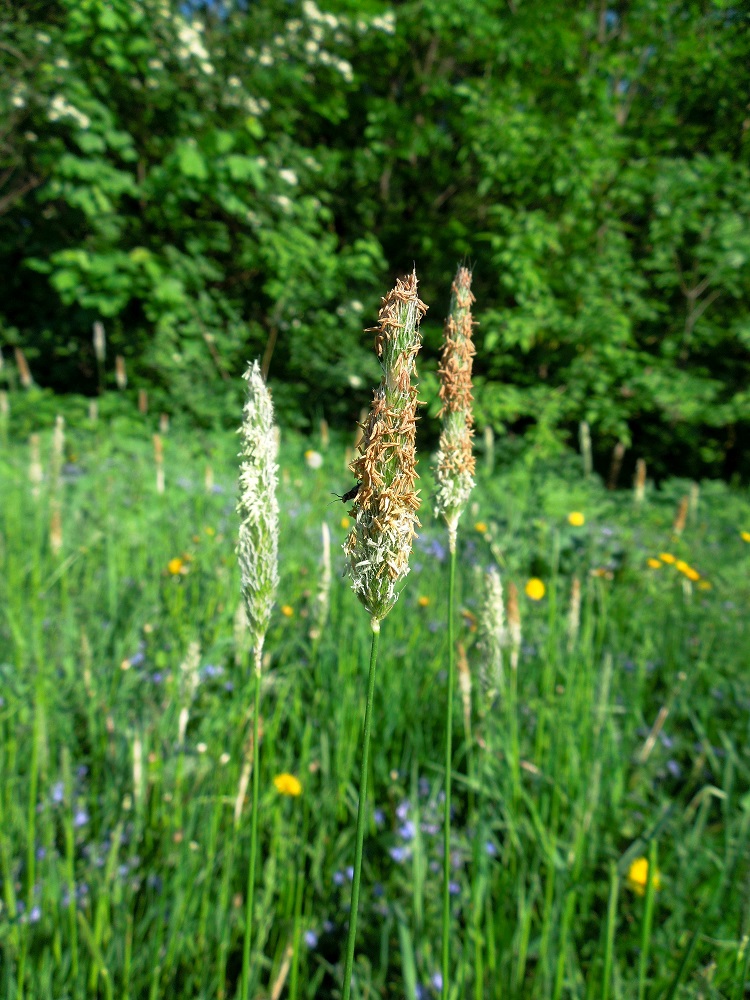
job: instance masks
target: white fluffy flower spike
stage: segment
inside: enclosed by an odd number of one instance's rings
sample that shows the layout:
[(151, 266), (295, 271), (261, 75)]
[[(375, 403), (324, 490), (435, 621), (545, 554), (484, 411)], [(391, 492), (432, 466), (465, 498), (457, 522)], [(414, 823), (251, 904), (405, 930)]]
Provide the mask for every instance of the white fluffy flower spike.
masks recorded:
[(259, 364), (255, 360), (244, 375), (248, 385), (248, 393), (243, 412), (243, 422), (239, 432), (241, 437), (239, 488), (240, 496), (237, 509), (241, 519), (237, 552), (241, 572), (242, 590), (254, 651), (255, 671), (260, 672), (263, 643), (268, 626), (278, 584), (278, 504), (276, 496), (278, 480), (276, 459), (278, 450), (271, 397), (262, 376)]

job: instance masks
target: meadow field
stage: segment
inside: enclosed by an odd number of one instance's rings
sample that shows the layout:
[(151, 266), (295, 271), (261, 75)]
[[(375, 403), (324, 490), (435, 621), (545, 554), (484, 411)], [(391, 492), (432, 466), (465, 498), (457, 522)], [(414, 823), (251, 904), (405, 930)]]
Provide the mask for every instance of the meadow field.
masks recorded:
[[(458, 687), (453, 717), (452, 998), (741, 998), (748, 995), (749, 713), (750, 502), (747, 493), (717, 482), (664, 481), (638, 504), (631, 489), (608, 491), (572, 451), (550, 458), (506, 444), (478, 461), (478, 484), (459, 528)], [(247, 882), (252, 745), (250, 660), (236, 560), (237, 437), (176, 429), (163, 434), (160, 484), (150, 418), (81, 420), (67, 430), (57, 469), (52, 428), (39, 428), (38, 463), (24, 440), (6, 436), (0, 458), (0, 931), (2, 995), (7, 998), (218, 998), (238, 996)], [(259, 860), (250, 997), (333, 998), (340, 995), (349, 899), (369, 636), (368, 619), (342, 575), (347, 509), (330, 495), (352, 486), (341, 441), (307, 440), (282, 430), (280, 458), (280, 588), (265, 648), (261, 732)], [(412, 1000), (440, 995), (441, 814), (447, 649), (447, 531), (431, 516), (429, 455), (421, 453), (422, 526), (401, 598), (383, 625), (375, 696), (370, 784), (353, 995)], [(507, 597), (511, 582), (518, 587), (521, 637), (515, 670), (486, 587), (489, 567), (496, 567)]]

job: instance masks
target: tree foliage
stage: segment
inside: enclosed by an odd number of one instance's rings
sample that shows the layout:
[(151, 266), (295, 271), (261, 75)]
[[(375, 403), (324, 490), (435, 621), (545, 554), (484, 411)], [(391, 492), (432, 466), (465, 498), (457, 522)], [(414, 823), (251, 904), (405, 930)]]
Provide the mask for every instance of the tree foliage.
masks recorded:
[(620, 438), (663, 468), (682, 453), (681, 471), (730, 473), (741, 465), (740, 441), (750, 424), (750, 185), (747, 95), (750, 83), (750, 12), (744, 3), (643, 0), (560, 4), (547, 0), (426, 0), (389, 7), (336, 0), (324, 11), (313, 2), (210, 3), (187, 8), (170, 0), (59, 0), (18, 5), (8, 0), (0, 18), (0, 225), (0, 255), (7, 290), (0, 303), (0, 339), (24, 346), (39, 381), (59, 389), (94, 390), (96, 369), (90, 335), (93, 320), (104, 319), (112, 351), (126, 355), (135, 381), (167, 394), (205, 423), (236, 407), (237, 377), (248, 356), (273, 352), (271, 372), (282, 420), (304, 423), (318, 413), (349, 420), (364, 402), (374, 374), (362, 329), (376, 313), (378, 291), (417, 262), (422, 297), (432, 306), (426, 340), (434, 349), (457, 259), (474, 263), (478, 320), (478, 421), (557, 443), (586, 418), (603, 447)]

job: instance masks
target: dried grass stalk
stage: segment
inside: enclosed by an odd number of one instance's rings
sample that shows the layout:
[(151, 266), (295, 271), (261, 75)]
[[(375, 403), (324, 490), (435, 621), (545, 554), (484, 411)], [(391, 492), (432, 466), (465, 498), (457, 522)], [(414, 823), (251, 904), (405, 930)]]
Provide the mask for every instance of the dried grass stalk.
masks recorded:
[(360, 484), (351, 512), (356, 521), (343, 547), (348, 558), (352, 589), (375, 621), (380, 622), (398, 599), (397, 585), (409, 572), (408, 559), (419, 522), (416, 514), (421, 501), (414, 487), (417, 476), (415, 447), (417, 390), (411, 380), (416, 371), (415, 359), (421, 345), (419, 324), (427, 308), (417, 295), (417, 278), (415, 271), (397, 284), (382, 301), (376, 331), (375, 345), (383, 372), (380, 385), (375, 391), (371, 408), (363, 425), (358, 458), (349, 466)]
[(444, 342), (439, 369), (442, 428), (435, 472), (438, 485), (435, 514), (444, 518), (448, 527), (452, 548), (455, 543), (455, 537), (458, 521), (474, 485), (475, 460), (472, 452), (473, 424), (472, 401), (472, 367), (475, 350), (472, 338), (472, 324), (471, 305), (475, 300), (471, 290), (471, 273), (466, 267), (459, 267), (452, 285), (450, 312), (444, 327)]

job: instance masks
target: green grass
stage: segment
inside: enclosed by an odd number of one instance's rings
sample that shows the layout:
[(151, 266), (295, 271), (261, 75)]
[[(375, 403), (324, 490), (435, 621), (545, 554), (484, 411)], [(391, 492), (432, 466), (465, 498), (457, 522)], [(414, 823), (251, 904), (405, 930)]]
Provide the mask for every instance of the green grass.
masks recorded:
[[(526, 453), (483, 473), (459, 533), (457, 638), (466, 648), (473, 678), (471, 747), (457, 703), (453, 737), (452, 997), (521, 998), (743, 997), (747, 978), (749, 781), (750, 546), (739, 535), (750, 527), (748, 495), (708, 482), (680, 540), (670, 538), (675, 507), (690, 485), (671, 480), (637, 509), (629, 492), (613, 494), (581, 478), (575, 455), (546, 463)], [(236, 996), (240, 987), (250, 833), (248, 794), (237, 824), (235, 806), (250, 745), (253, 693), (248, 649), (234, 622), (241, 595), (235, 557), (235, 438), (181, 434), (165, 437), (166, 493), (157, 496), (148, 428), (132, 421), (127, 433), (103, 426), (72, 432), (62, 500), (64, 541), (59, 557), (50, 552), (48, 483), (36, 502), (28, 490), (26, 447), (12, 440), (0, 454), (0, 990), (4, 998), (204, 998)], [(289, 437), (281, 450), (281, 586), (267, 644), (262, 694), (259, 858), (249, 995), (336, 998), (341, 990), (370, 634), (368, 622), (342, 575), (343, 507), (326, 503), (351, 485), (341, 448), (330, 448), (320, 471), (307, 468), (302, 454), (312, 443)], [(424, 504), (422, 531), (402, 597), (383, 625), (375, 691), (369, 794), (353, 996), (436, 997), (441, 957), (441, 829), (447, 647), (445, 533)], [(506, 689), (489, 705), (482, 693), (473, 619), (481, 604), (482, 569), (493, 563), (520, 587), (523, 641), (515, 696), (505, 661)], [(329, 624), (312, 640), (323, 519), (332, 527), (334, 567)], [(191, 642), (199, 642), (201, 675), (183, 746), (177, 744), (181, 666)], [(666, 550), (685, 560), (713, 585), (688, 591), (674, 565), (649, 570), (645, 559)], [(627, 883), (628, 868), (636, 857), (657, 857), (661, 883), (640, 896)], [(568, 651), (567, 608), (572, 575), (582, 579), (582, 619), (578, 640)], [(300, 798), (280, 797), (272, 777), (288, 770), (304, 784)], [(547, 595), (537, 603), (523, 596), (523, 585), (533, 575), (544, 580)], [(209, 459), (220, 492), (206, 494), (202, 479)], [(587, 516), (580, 529), (566, 522), (573, 509)], [(171, 575), (168, 563), (181, 557), (188, 572)], [(423, 494), (430, 489), (423, 455)], [(46, 467), (50, 434), (42, 437)]]

